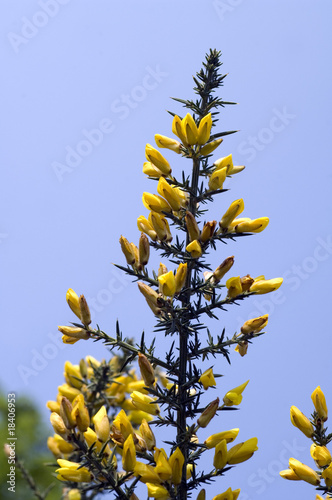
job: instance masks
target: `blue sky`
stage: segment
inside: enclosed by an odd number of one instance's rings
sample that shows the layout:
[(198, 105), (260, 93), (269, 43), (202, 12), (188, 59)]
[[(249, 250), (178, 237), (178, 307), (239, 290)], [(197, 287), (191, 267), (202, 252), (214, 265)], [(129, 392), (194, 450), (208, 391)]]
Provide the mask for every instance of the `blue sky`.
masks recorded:
[[(240, 411), (220, 416), (208, 432), (239, 426), (242, 440), (255, 436), (259, 437), (259, 453), (207, 489), (210, 497), (230, 487), (242, 489), (241, 499), (292, 497), (314, 498), (313, 487), (280, 479), (278, 473), (291, 455), (313, 467), (307, 439), (289, 423), (289, 408), (293, 403), (309, 416), (312, 410), (310, 394), (320, 384), (331, 404), (330, 364), (331, 334), (328, 317), (330, 303), (328, 291), (332, 257), (330, 144), (331, 140), (330, 43), (331, 1), (259, 1), (255, 0), (123, 2), (68, 0), (2, 2), (0, 7), (1, 53), (3, 72), (1, 96), (1, 202), (0, 230), (3, 358), (0, 367), (0, 383), (6, 391), (30, 395), (38, 402), (47, 420), (46, 401), (54, 398), (62, 379), (63, 363), (68, 359), (74, 362), (89, 353), (99, 359), (107, 354), (102, 346), (82, 341), (72, 346), (61, 345), (56, 327), (73, 319), (64, 297), (69, 286), (89, 299), (95, 319), (103, 329), (112, 334), (117, 317), (125, 334), (138, 337), (143, 329), (150, 335), (154, 321), (138, 290), (111, 265), (124, 262), (117, 239), (122, 234), (132, 241), (138, 240), (136, 218), (146, 212), (141, 203), (141, 194), (156, 187), (142, 173), (145, 143), (152, 143), (155, 132), (171, 136), (171, 119), (166, 109), (181, 113), (181, 107), (169, 97), (192, 98), (192, 78), (210, 47), (222, 50), (223, 71), (228, 74), (220, 96), (240, 104), (221, 111), (220, 130), (241, 130), (225, 139), (215, 158), (232, 153), (235, 164), (246, 164), (246, 169), (227, 183), (230, 190), (218, 198), (211, 208), (211, 218), (218, 219), (233, 200), (243, 197), (248, 217), (270, 216), (270, 226), (262, 233), (219, 248), (220, 254), (211, 254), (211, 265), (218, 265), (226, 256), (235, 254), (234, 274), (286, 278), (279, 293), (253, 298), (221, 315), (216, 331), (225, 325), (230, 336), (249, 317), (271, 313), (266, 335), (258, 339), (243, 359), (233, 352), (231, 368), (221, 358), (215, 362), (216, 371), (225, 375), (211, 397), (250, 379)], [(164, 156), (175, 163), (171, 151)], [(178, 170), (186, 162), (176, 159)], [(165, 344), (158, 338), (161, 355)]]

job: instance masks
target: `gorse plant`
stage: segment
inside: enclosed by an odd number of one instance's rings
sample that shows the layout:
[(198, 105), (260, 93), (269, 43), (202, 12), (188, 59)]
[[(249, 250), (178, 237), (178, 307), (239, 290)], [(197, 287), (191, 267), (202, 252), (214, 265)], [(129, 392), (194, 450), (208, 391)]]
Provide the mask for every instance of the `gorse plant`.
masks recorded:
[[(229, 446), (237, 437), (239, 429), (222, 430), (202, 441), (199, 429), (207, 427), (212, 419), (240, 404), (248, 381), (230, 390), (231, 383), (212, 401), (202, 404), (202, 397), (209, 387), (217, 386), (212, 367), (204, 371), (202, 361), (222, 355), (230, 363), (229, 350), (231, 346), (243, 357), (255, 337), (260, 336), (268, 321), (268, 314), (246, 321), (240, 331), (229, 337), (224, 330), (216, 336), (204, 323), (205, 318), (217, 318), (218, 313), (252, 295), (272, 292), (281, 286), (282, 278), (267, 279), (263, 276), (231, 276), (234, 257), (225, 255), (225, 241), (265, 230), (269, 221), (267, 217), (252, 219), (239, 217), (245, 209), (243, 199), (233, 201), (223, 214), (214, 214), (213, 220), (207, 219), (207, 205), (222, 193), (225, 179), (243, 171), (244, 167), (233, 165), (232, 154), (213, 160), (212, 154), (231, 131), (215, 132), (219, 109), (229, 104), (218, 97), (216, 92), (223, 84), (225, 76), (220, 74), (220, 53), (212, 49), (194, 80), (196, 100), (175, 99), (187, 109), (184, 117), (172, 113), (172, 131), (176, 138), (155, 134), (157, 147), (171, 150), (186, 162), (183, 172), (171, 168), (167, 159), (153, 146), (146, 144), (143, 172), (155, 183), (157, 194), (143, 193), (143, 204), (150, 214), (138, 216), (137, 223), (140, 234), (138, 247), (121, 235), (120, 242), (127, 264), (117, 266), (132, 277), (156, 318), (155, 331), (170, 338), (169, 347), (163, 358), (156, 353), (154, 337), (143, 335), (137, 343), (123, 336), (118, 323), (113, 337), (98, 328), (92, 328), (88, 305), (83, 295), (79, 297), (70, 288), (67, 293), (67, 302), (80, 321), (70, 326), (59, 326), (64, 343), (73, 344), (81, 339), (101, 341), (111, 350), (118, 350), (110, 361), (97, 361), (89, 356), (78, 365), (65, 364), (65, 384), (60, 386), (56, 401), (49, 401), (52, 425), (56, 434), (47, 442), (58, 461), (57, 478), (65, 482), (64, 496), (71, 500), (92, 498), (102, 492), (113, 492), (116, 499), (133, 500), (138, 498), (135, 492), (138, 483), (146, 483), (148, 498), (185, 500), (189, 498), (206, 499), (204, 485), (226, 474), (231, 467), (249, 459), (257, 449), (257, 437)], [(158, 270), (148, 270), (151, 249), (160, 253), (162, 260)], [(215, 496), (214, 500), (237, 499), (241, 490), (228, 490)], [(216, 251), (220, 257), (220, 264), (214, 271), (208, 263), (209, 251)], [(154, 429), (167, 427), (167, 440), (161, 441)], [(130, 366), (137, 361), (140, 375)], [(192, 169), (188, 175), (188, 160)]]

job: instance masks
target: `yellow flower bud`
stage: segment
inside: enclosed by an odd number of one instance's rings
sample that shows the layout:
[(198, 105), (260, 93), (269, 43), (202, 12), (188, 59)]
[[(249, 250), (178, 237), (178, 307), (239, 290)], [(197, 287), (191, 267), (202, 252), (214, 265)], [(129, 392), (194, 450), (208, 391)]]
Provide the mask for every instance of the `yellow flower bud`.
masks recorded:
[(166, 265), (161, 262), (160, 263), (158, 270), (158, 277), (167, 273), (168, 273), (168, 269), (167, 269)]
[(206, 391), (209, 387), (212, 387), (216, 385), (216, 382), (213, 373), (212, 368), (210, 368), (204, 372), (199, 379), (199, 381), (203, 386)]
[(167, 200), (168, 203), (171, 207), (173, 211), (179, 211), (180, 208), (182, 204), (182, 197), (179, 196), (178, 191), (171, 186), (163, 177), (160, 177), (157, 188), (158, 193)]
[(158, 415), (160, 414), (160, 410), (158, 404), (155, 403), (155, 399), (147, 395), (142, 394), (137, 391), (135, 391), (129, 396), (131, 396), (133, 405), (138, 409), (144, 411), (149, 414), (154, 415)]
[(79, 302), (79, 298), (75, 292), (70, 288), (67, 291), (66, 295), (66, 299), (69, 306), (76, 316), (81, 320), (81, 312)]
[(212, 124), (212, 120), (211, 113), (205, 115), (200, 121), (198, 129), (198, 134), (197, 143), (198, 145), (202, 145), (206, 144), (210, 137), (211, 130)]
[(191, 257), (195, 259), (199, 258), (202, 254), (202, 249), (200, 244), (198, 240), (194, 240), (186, 246), (186, 251), (191, 254)]
[(251, 286), (249, 291), (254, 292), (258, 294), (263, 294), (271, 292), (277, 290), (281, 285), (283, 281), (283, 278), (273, 278), (275, 279), (266, 280), (262, 279), (257, 281), (255, 280), (253, 284)]
[(143, 165), (143, 172), (144, 174), (150, 176), (148, 177), (158, 178), (162, 176), (163, 174), (153, 163), (149, 162), (144, 162)]
[(200, 149), (200, 155), (202, 156), (206, 156), (212, 153), (223, 141), (223, 140), (224, 139), (220, 138), (218, 139), (217, 139), (208, 143)]
[(291, 469), (285, 469), (287, 470), (283, 470), (279, 473), (281, 477), (288, 480), (292, 480), (297, 481), (301, 480), (301, 478), (297, 476), (295, 472)]
[(147, 481), (146, 485), (148, 490), (148, 497), (150, 498), (166, 500), (170, 498), (167, 489), (160, 485), (161, 484), (149, 483)]
[(173, 119), (172, 126), (172, 132), (179, 137), (183, 145), (188, 146), (185, 131), (184, 131), (182, 122), (179, 116), (175, 115)]
[(217, 221), (210, 221), (206, 223), (203, 228), (199, 238), (202, 243), (204, 243), (213, 237)]
[(154, 211), (158, 213), (165, 212), (171, 212), (172, 210), (170, 206), (166, 200), (160, 196), (145, 192), (144, 191), (142, 198), (143, 203), (145, 207), (149, 210), (150, 210)]
[(180, 293), (186, 282), (187, 272), (187, 263), (180, 263), (177, 270), (175, 277), (175, 294)]
[(239, 341), (235, 348), (235, 351), (238, 352), (241, 356), (242, 357), (246, 355), (248, 350), (248, 342), (246, 341)]
[(56, 460), (61, 467), (54, 472), (58, 473), (57, 479), (64, 481), (83, 482), (92, 482), (93, 476), (86, 467), (81, 467), (81, 464), (61, 459)]
[(85, 325), (89, 325), (91, 322), (91, 316), (89, 308), (86, 300), (83, 294), (79, 298), (79, 302), (81, 314), (81, 320), (84, 326)]
[(227, 170), (226, 168), (222, 168), (224, 169), (215, 170), (211, 175), (208, 182), (209, 190), (214, 191), (214, 190), (223, 189), (223, 182), (224, 184), (226, 178)]
[(250, 459), (254, 452), (258, 449), (257, 444), (257, 438), (253, 438), (233, 446), (227, 453), (227, 463), (231, 465), (240, 463)]
[(246, 387), (249, 382), (249, 379), (248, 381), (227, 392), (223, 399), (225, 406), (229, 406), (238, 405), (241, 403), (242, 399), (242, 393)]
[(210, 449), (216, 446), (220, 441), (225, 440), (227, 444), (233, 441), (234, 441), (237, 436), (239, 432), (239, 428), (235, 428), (230, 430), (221, 432), (210, 436), (206, 439), (204, 443), (207, 447), (209, 449)]
[(60, 414), (60, 403), (57, 401), (47, 401), (46, 406), (51, 412), (56, 412), (54, 413)]
[(238, 199), (231, 203), (230, 207), (227, 210), (221, 219), (219, 223), (220, 228), (224, 231), (226, 231), (232, 222), (239, 214), (243, 212), (244, 208), (244, 204), (243, 199)]
[(162, 215), (156, 212), (150, 212), (149, 217), (149, 221), (151, 224), (156, 233), (159, 240), (162, 241), (170, 242), (172, 239), (172, 237), (167, 219)]
[(230, 270), (234, 263), (234, 256), (230, 256), (225, 259), (216, 269), (213, 273), (214, 282), (217, 283), (223, 278), (226, 273)]
[(177, 447), (176, 449), (169, 458), (169, 464), (172, 470), (172, 477), (171, 479), (173, 484), (177, 485), (181, 483), (183, 466), (184, 464), (184, 457), (180, 449)]
[(216, 470), (220, 470), (224, 468), (227, 463), (227, 447), (226, 440), (224, 439), (217, 444), (215, 448), (215, 452), (213, 464)]
[(327, 487), (327, 488), (331, 488), (332, 486), (332, 464), (330, 464), (322, 473), (322, 477), (324, 480)]
[(324, 467), (330, 464), (332, 459), (330, 451), (324, 446), (319, 446), (314, 443), (313, 442), (310, 449), (310, 453), (312, 457), (320, 468)]
[(255, 318), (249, 320), (245, 322), (241, 328), (241, 332), (244, 334), (257, 333), (261, 331), (267, 325), (268, 321), (268, 314), (265, 314), (265, 315)]
[(293, 458), (289, 458), (289, 466), (301, 480), (308, 482), (309, 484), (316, 485), (320, 484), (320, 479), (318, 475), (314, 470), (297, 460)]
[(78, 395), (82, 393), (77, 389), (72, 387), (67, 384), (63, 384), (60, 386), (58, 386), (59, 395), (64, 396), (70, 400), (68, 401), (71, 401)]
[(138, 282), (138, 286), (140, 291), (144, 296), (148, 302), (152, 303), (154, 306), (158, 307), (158, 304), (159, 294), (154, 290), (150, 287), (144, 283), (140, 282)]
[(168, 273), (158, 276), (159, 286), (160, 284), (160, 290), (162, 294), (169, 297), (173, 297), (175, 293), (176, 288), (174, 275), (172, 271), (169, 271)]
[(68, 430), (62, 418), (58, 413), (52, 412), (50, 416), (50, 421), (53, 428), (56, 433), (63, 437), (64, 436), (68, 435)]
[(199, 493), (196, 500), (206, 500), (206, 493), (205, 489), (202, 489)]
[(129, 242), (125, 237), (121, 236), (119, 240), (123, 254), (125, 255), (126, 260), (129, 265), (131, 265), (135, 264), (135, 253), (130, 243)]
[(157, 234), (152, 225), (144, 216), (139, 216), (137, 220), (137, 226), (139, 230), (140, 231), (148, 235), (153, 241), (157, 241)]
[(233, 169), (233, 165), (232, 154), (231, 154), (227, 156), (219, 159), (214, 162), (215, 167), (216, 165), (216, 170), (221, 170), (225, 168), (226, 168), (227, 174), (228, 176), (229, 174), (229, 172)]
[(191, 212), (187, 211), (185, 216), (185, 220), (188, 234), (189, 235), (189, 239), (191, 242), (200, 238), (200, 231), (194, 216)]
[(155, 140), (158, 147), (162, 148), (166, 148), (171, 150), (179, 154), (181, 153), (181, 146), (180, 142), (160, 134), (155, 134)]
[(108, 440), (110, 436), (110, 424), (109, 419), (107, 415), (106, 407), (104, 406), (103, 405), (93, 417), (92, 420), (94, 424), (95, 431), (99, 441), (103, 443), (107, 441), (109, 441)]
[(82, 387), (83, 383), (81, 372), (78, 365), (74, 365), (68, 361), (66, 361), (65, 364), (64, 368), (65, 370), (64, 374), (67, 384), (79, 389)]
[(267, 226), (269, 222), (269, 218), (267, 217), (263, 217), (255, 219), (254, 219), (247, 222), (240, 222), (236, 224), (234, 228), (235, 232), (240, 233), (248, 233), (246, 232), (257, 233), (262, 232)]
[(172, 475), (172, 469), (169, 463), (168, 464), (167, 456), (165, 450), (161, 449), (160, 450), (156, 449), (155, 452), (154, 457), (156, 464), (155, 470), (163, 481), (170, 479)]
[(211, 500), (237, 500), (239, 496), (240, 492), (240, 489), (233, 490), (230, 488), (229, 488), (223, 493), (219, 494), (212, 498), (214, 499)]
[(186, 138), (187, 143), (192, 146), (196, 144), (197, 144), (198, 136), (198, 130), (195, 122), (192, 116), (188, 113), (185, 117), (182, 122), (182, 130), (185, 132)]
[(146, 419), (143, 419), (139, 429), (144, 440), (145, 440), (147, 447), (148, 451), (152, 451), (156, 445), (156, 440), (153, 432)]
[(90, 421), (89, 412), (86, 406), (85, 405), (84, 398), (82, 394), (80, 394), (73, 400), (72, 418), (75, 419), (78, 428), (81, 432), (85, 432), (88, 428), (90, 424)]
[(149, 260), (150, 252), (150, 247), (148, 237), (143, 233), (142, 232), (139, 241), (139, 266), (143, 266), (142, 267), (146, 266)]
[(295, 406), (291, 406), (290, 411), (290, 416), (292, 424), (303, 432), (308, 438), (312, 437), (314, 433), (314, 429), (313, 426), (307, 417)]
[(54, 441), (56, 444), (61, 453), (66, 454), (70, 453), (74, 450), (74, 446), (61, 437), (60, 435), (54, 434)]
[(141, 476), (140, 481), (144, 483), (148, 483), (152, 482), (155, 484), (160, 484), (161, 480), (159, 476), (155, 471), (154, 467), (151, 466), (141, 462), (137, 461), (134, 470), (134, 476)]
[(63, 333), (65, 337), (69, 337), (75, 340), (76, 341), (80, 339), (82, 339), (87, 340), (90, 336), (89, 332), (82, 328), (66, 326), (58, 326), (58, 330), (62, 333)]
[(76, 420), (72, 418), (71, 414), (72, 410), (72, 405), (70, 401), (65, 397), (62, 397), (62, 399), (60, 405), (60, 415), (67, 429), (73, 429), (76, 425)]
[(135, 471), (134, 470), (136, 463), (136, 452), (133, 437), (131, 433), (127, 438), (123, 446), (122, 463), (123, 469), (127, 472)]
[(156, 166), (164, 175), (169, 175), (171, 172), (171, 168), (168, 162), (159, 151), (154, 148), (149, 144), (147, 144), (145, 150), (146, 159)]
[(313, 392), (311, 396), (314, 405), (319, 417), (325, 422), (327, 420), (328, 416), (328, 411), (324, 394), (321, 389), (319, 385)]
[(228, 290), (228, 292), (227, 297), (232, 298), (234, 298), (239, 295), (242, 294), (242, 286), (240, 277), (238, 276), (239, 277), (235, 277), (229, 278), (226, 282), (226, 286)]
[(155, 376), (154, 371), (151, 364), (145, 355), (139, 352), (138, 355), (138, 362), (142, 378), (143, 378), (144, 382), (144, 384), (148, 387), (153, 385), (155, 381)]
[(197, 423), (200, 427), (204, 428), (208, 425), (211, 420), (215, 415), (218, 409), (219, 403), (220, 401), (218, 397), (217, 399), (211, 402), (204, 410), (200, 416), (197, 422)]

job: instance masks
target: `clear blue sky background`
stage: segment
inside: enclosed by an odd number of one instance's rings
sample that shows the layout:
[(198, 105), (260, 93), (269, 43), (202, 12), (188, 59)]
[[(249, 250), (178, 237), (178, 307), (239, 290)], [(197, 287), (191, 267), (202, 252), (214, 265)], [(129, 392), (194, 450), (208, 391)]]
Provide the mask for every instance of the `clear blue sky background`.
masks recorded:
[[(0, 215), (2, 359), (0, 371), (2, 389), (32, 396), (48, 419), (45, 402), (54, 398), (62, 381), (63, 363), (68, 359), (74, 363), (89, 353), (98, 358), (106, 356), (102, 345), (83, 342), (64, 347), (58, 340), (57, 325), (74, 320), (64, 298), (69, 286), (90, 299), (95, 320), (110, 334), (118, 317), (125, 334), (138, 337), (144, 328), (150, 337), (154, 321), (139, 292), (112, 267), (111, 262), (124, 263), (117, 240), (122, 233), (131, 241), (138, 241), (136, 217), (146, 212), (141, 203), (141, 193), (156, 188), (142, 173), (145, 143), (152, 143), (155, 132), (171, 136), (171, 119), (165, 110), (183, 111), (170, 97), (192, 98), (192, 78), (210, 47), (222, 50), (223, 72), (229, 73), (220, 96), (240, 103), (221, 112), (220, 129), (240, 129), (239, 133), (225, 139), (215, 158), (232, 153), (236, 164), (246, 164), (246, 170), (228, 182), (229, 192), (218, 198), (211, 210), (211, 219), (220, 217), (231, 201), (243, 196), (248, 217), (270, 216), (270, 226), (261, 234), (221, 247), (211, 257), (212, 265), (218, 265), (226, 256), (235, 254), (234, 274), (286, 278), (280, 293), (251, 298), (240, 307), (232, 306), (214, 326), (216, 333), (225, 325), (230, 336), (247, 318), (270, 312), (267, 334), (256, 341), (245, 358), (233, 352), (231, 368), (221, 358), (215, 361), (215, 371), (225, 375), (207, 396), (212, 399), (250, 378), (240, 412), (221, 414), (203, 435), (238, 426), (241, 441), (257, 435), (260, 449), (251, 460), (234, 468), (227, 476), (208, 488), (208, 498), (230, 487), (242, 489), (240, 499), (314, 498), (313, 487), (304, 483), (287, 482), (277, 476), (291, 455), (313, 467), (309, 452), (309, 441), (289, 421), (289, 408), (293, 403), (309, 416), (312, 410), (310, 394), (320, 384), (332, 406), (331, 368), (330, 285), (332, 253), (331, 204), (331, 77), (330, 60), (332, 3), (328, 1), (242, 0), (207, 1), (93, 1), (57, 0), (54, 11), (42, 9), (43, 0), (2, 1), (0, 15), (2, 75), (1, 110), (1, 206)], [(83, 154), (80, 144), (91, 130), (103, 127), (103, 131)], [(165, 154), (177, 170), (188, 165), (170, 152)], [(158, 348), (162, 355), (166, 344), (158, 338)], [(78, 147), (82, 156), (71, 157)]]

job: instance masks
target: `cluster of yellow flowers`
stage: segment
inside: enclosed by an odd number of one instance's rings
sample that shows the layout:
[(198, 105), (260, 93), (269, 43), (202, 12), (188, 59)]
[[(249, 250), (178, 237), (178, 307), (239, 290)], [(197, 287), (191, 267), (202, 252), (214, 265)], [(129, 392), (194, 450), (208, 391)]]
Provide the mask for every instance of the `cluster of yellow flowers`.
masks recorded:
[[(280, 474), (283, 478), (291, 480), (302, 480), (316, 486), (320, 485), (323, 479), (325, 483), (325, 488), (322, 484), (318, 489), (323, 490), (329, 495), (327, 498), (332, 498), (332, 459), (331, 454), (326, 446), (332, 439), (332, 434), (327, 435), (324, 425), (328, 417), (328, 411), (324, 394), (319, 386), (313, 391), (311, 397), (315, 408), (310, 421), (297, 407), (292, 406), (290, 410), (290, 415), (291, 421), (295, 427), (302, 431), (302, 433), (313, 441), (309, 451), (319, 470), (317, 472), (310, 467), (293, 458), (289, 458), (289, 469), (281, 471)], [(318, 493), (315, 500), (325, 500)]]

